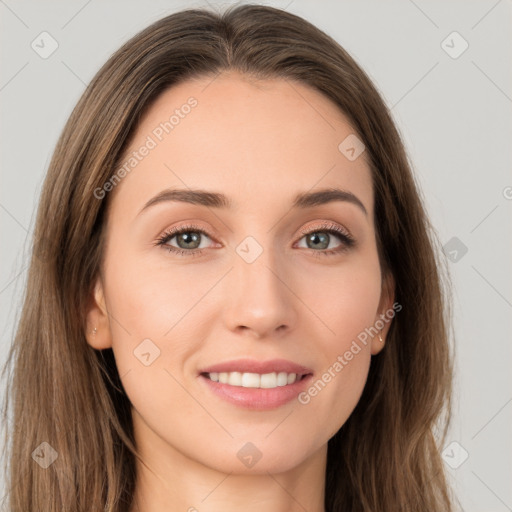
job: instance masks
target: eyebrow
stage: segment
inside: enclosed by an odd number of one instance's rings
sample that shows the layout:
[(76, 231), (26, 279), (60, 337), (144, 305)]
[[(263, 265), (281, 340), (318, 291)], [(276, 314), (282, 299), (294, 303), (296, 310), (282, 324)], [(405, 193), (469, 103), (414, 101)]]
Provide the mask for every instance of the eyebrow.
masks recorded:
[[(231, 200), (225, 195), (221, 193), (208, 191), (199, 189), (166, 189), (161, 192), (152, 198), (144, 205), (139, 214), (154, 205), (164, 202), (174, 201), (213, 208), (224, 209), (232, 208), (233, 204)], [(304, 209), (337, 201), (347, 202), (356, 205), (367, 217), (367, 211), (363, 203), (359, 198), (350, 192), (336, 188), (327, 188), (312, 192), (299, 193), (295, 197), (292, 204), (292, 208)]]

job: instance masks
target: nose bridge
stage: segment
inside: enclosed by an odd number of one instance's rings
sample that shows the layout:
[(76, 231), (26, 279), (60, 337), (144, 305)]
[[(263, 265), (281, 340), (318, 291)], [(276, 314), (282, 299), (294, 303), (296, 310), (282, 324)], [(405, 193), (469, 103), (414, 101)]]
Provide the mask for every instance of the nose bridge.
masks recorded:
[(233, 261), (233, 270), (230, 274), (229, 290), (230, 296), (224, 313), (226, 321), (231, 329), (235, 329), (243, 327), (255, 331), (259, 336), (263, 336), (283, 326), (293, 327), (296, 317), (295, 305), (293, 299), (293, 295), (288, 288), (289, 273), (285, 268), (285, 261), (281, 258), (272, 241), (272, 235), (267, 234), (262, 242), (249, 235), (236, 246)]

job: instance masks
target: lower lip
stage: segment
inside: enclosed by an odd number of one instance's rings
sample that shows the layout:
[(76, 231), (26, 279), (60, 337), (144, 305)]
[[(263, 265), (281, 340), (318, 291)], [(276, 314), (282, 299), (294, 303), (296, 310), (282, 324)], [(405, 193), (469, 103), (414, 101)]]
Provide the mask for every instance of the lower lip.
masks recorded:
[(313, 375), (311, 373), (300, 380), (285, 386), (279, 386), (275, 388), (247, 388), (239, 386), (231, 386), (231, 385), (213, 381), (203, 375), (199, 376), (200, 380), (204, 382), (212, 392), (228, 402), (243, 408), (255, 410), (270, 410), (281, 406), (296, 398), (298, 394), (306, 388)]

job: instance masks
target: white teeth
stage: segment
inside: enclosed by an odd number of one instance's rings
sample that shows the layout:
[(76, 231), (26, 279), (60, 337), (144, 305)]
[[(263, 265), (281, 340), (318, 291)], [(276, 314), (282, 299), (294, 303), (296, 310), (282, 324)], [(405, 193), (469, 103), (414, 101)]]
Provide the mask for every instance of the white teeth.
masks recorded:
[(233, 386), (241, 386), (242, 384), (242, 373), (238, 372), (230, 372), (232, 373), (228, 373), (228, 381), (227, 383)]
[(265, 388), (269, 389), (292, 384), (298, 379), (298, 375), (294, 373), (276, 372), (264, 374), (233, 372), (212, 372), (207, 376), (213, 381), (228, 384), (232, 386), (239, 386), (249, 388)]
[(243, 387), (250, 388), (259, 388), (261, 379), (260, 380), (260, 375), (255, 373), (243, 373), (242, 376), (240, 385)]
[(277, 386), (277, 382), (276, 375), (275, 373), (268, 373), (270, 374), (265, 374), (261, 375), (260, 381), (260, 387), (263, 388), (273, 388)]
[(280, 372), (277, 376), (277, 384), (278, 386), (282, 386), (287, 385), (287, 373), (283, 372)]

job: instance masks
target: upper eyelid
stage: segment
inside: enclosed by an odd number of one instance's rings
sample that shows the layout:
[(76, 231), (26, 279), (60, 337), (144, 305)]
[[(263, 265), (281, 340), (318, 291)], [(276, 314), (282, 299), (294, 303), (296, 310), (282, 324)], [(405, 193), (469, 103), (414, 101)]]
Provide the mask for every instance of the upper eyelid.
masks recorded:
[(326, 231), (332, 230), (333, 231), (339, 231), (345, 233), (349, 236), (352, 236), (350, 231), (345, 227), (339, 224), (332, 221), (322, 221), (321, 225), (315, 225), (311, 227), (307, 228), (300, 228), (299, 233), (303, 235), (313, 232), (325, 230)]

